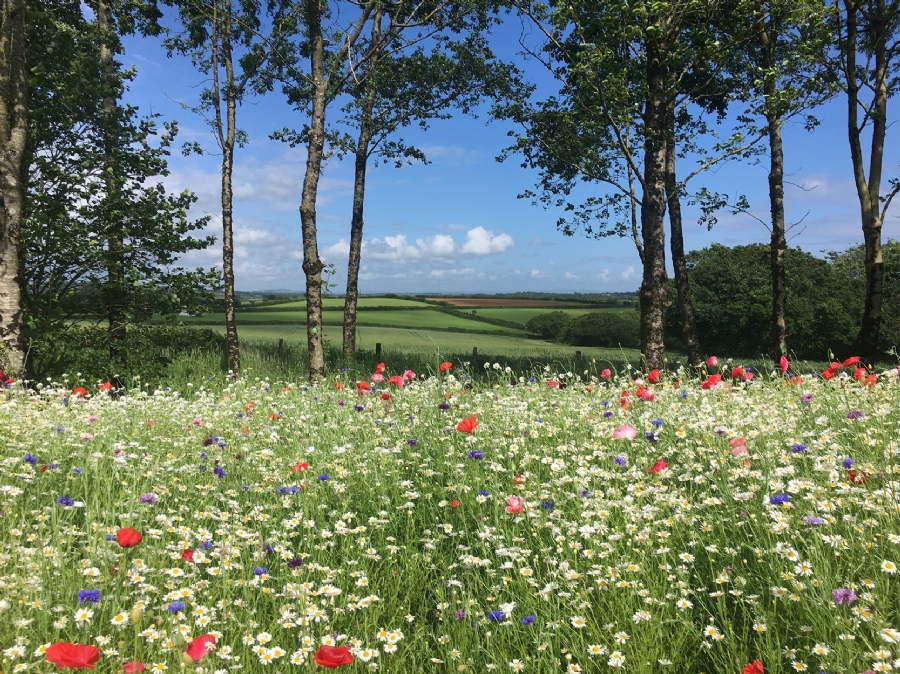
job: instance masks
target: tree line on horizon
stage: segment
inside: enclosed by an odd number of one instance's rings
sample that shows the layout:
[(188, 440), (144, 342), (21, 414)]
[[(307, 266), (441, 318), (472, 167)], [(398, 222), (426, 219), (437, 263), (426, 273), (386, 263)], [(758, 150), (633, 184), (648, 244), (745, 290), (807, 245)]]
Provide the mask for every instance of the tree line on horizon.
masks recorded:
[[(72, 329), (72, 316), (101, 318), (107, 326), (111, 368), (124, 366), (128, 326), (155, 317), (202, 311), (222, 289), (229, 369), (241, 367), (235, 308), (232, 174), (238, 152), (249, 140), (238, 124), (241, 104), (280, 92), (297, 114), (296, 123), (272, 130), (272, 137), (306, 149), (307, 161), (298, 205), (302, 237), (310, 376), (325, 376), (322, 328), (323, 265), (318, 252), (316, 198), (323, 162), (330, 156), (354, 160), (354, 177), (342, 350), (346, 360), (354, 357), (367, 169), (371, 164), (428, 162), (424, 151), (402, 139), (403, 130), (489, 106), (493, 118), (515, 124), (511, 146), (497, 151), (539, 172), (537, 184), (520, 196), (563, 211), (555, 226), (565, 234), (632, 238), (642, 264), (638, 344), (649, 368), (660, 367), (677, 320), (680, 345), (692, 366), (702, 362), (701, 335), (682, 232), (682, 202), (698, 205), (709, 228), (721, 212), (751, 214), (745, 198), (695, 187), (705, 171), (732, 161), (768, 161), (770, 243), (765, 352), (774, 359), (791, 350), (789, 275), (782, 126), (791, 120), (816, 128), (815, 109), (835, 96), (846, 99), (847, 133), (863, 233), (860, 317), (851, 348), (870, 363), (882, 355), (885, 299), (882, 225), (900, 182), (884, 178), (889, 101), (900, 83), (900, 0), (634, 0), (569, 3), (522, 0), (100, 0), (3, 0), (0, 22), (0, 333), (11, 370), (22, 371), (29, 344)], [(178, 267), (179, 256), (211, 245), (213, 238), (196, 235), (207, 223), (188, 217), (194, 194), (169, 194), (160, 182), (178, 125), (139, 115), (125, 100), (133, 73), (120, 65), (123, 34), (156, 39), (167, 54), (187, 56), (204, 83), (191, 107), (209, 124), (211, 143), (185, 143), (184, 153), (217, 154), (221, 160), (222, 270)], [(491, 47), (491, 30), (510, 15), (529, 23), (532, 42), (521, 41), (526, 66), (498, 60)], [(529, 80), (530, 68), (544, 69), (558, 84), (558, 93), (542, 99)], [(670, 285), (667, 258), (675, 273)]]

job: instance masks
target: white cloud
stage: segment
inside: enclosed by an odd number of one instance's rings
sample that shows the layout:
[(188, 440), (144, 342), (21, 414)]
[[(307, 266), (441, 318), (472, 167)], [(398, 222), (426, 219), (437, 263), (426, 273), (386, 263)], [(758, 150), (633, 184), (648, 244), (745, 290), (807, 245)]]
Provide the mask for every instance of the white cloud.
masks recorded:
[(454, 268), (452, 269), (448, 269), (432, 270), (429, 274), (430, 277), (435, 278), (458, 277), (472, 278), (477, 275), (479, 277), (484, 277), (484, 274), (476, 274), (476, 270), (472, 266), (459, 269)]
[(327, 263), (342, 263), (348, 259), (350, 245), (342, 238), (336, 243), (331, 246), (327, 247), (320, 252), (320, 257)]
[(623, 280), (628, 280), (632, 279), (635, 275), (635, 271), (633, 266), (629, 265), (624, 272), (621, 273), (620, 278)]
[(467, 232), (465, 241), (461, 249), (461, 253), (480, 255), (495, 254), (503, 252), (514, 245), (514, 241), (511, 236), (505, 233), (496, 234), (480, 226), (471, 229)]
[(532, 269), (530, 273), (530, 277), (534, 279), (541, 279), (545, 277), (545, 273), (540, 270), (536, 269)]
[(605, 281), (609, 279), (610, 271), (606, 268), (596, 275), (597, 280)]
[(580, 278), (580, 276), (567, 271), (566, 273), (565, 271), (564, 278), (567, 280), (576, 280)]
[(537, 236), (530, 240), (528, 244), (530, 246), (555, 246), (556, 244), (551, 242), (545, 241), (541, 236)]

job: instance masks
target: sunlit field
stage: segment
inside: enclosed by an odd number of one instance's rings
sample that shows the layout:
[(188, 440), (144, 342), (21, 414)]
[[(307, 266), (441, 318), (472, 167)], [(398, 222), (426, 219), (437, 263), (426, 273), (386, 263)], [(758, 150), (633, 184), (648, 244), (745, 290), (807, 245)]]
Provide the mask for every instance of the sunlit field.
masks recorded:
[(385, 370), (359, 382), (339, 376), (318, 384), (212, 375), (175, 390), (140, 385), (116, 392), (74, 375), (24, 391), (11, 383), (0, 405), (3, 445), (0, 478), (0, 644), (3, 673), (94, 665), (102, 672), (311, 672), (322, 666), (362, 672), (751, 672), (877, 672), (900, 668), (900, 381), (895, 370), (866, 373), (850, 362), (821, 373), (746, 372), (733, 362), (691, 378), (685, 373), (608, 372), (592, 362), (587, 370), (508, 372), (499, 364), (474, 381), (461, 362), (432, 373)]

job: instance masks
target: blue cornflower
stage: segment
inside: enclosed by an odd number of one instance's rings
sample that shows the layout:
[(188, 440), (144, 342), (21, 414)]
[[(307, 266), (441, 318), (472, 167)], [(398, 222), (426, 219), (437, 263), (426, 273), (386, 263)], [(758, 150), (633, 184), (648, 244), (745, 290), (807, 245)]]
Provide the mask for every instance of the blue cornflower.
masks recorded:
[[(205, 459), (208, 458), (208, 453), (204, 451), (205, 452), (201, 452), (199, 456), (200, 456), (201, 459)], [(210, 444), (212, 444), (211, 441)]]
[(448, 410), (450, 406), (449, 404), (441, 402), (438, 406), (438, 408), (441, 410)]
[(324, 473), (319, 475), (317, 479), (320, 481), (326, 481), (330, 479), (330, 475)]
[(627, 457), (622, 456), (618, 456), (614, 458), (614, 463), (619, 466), (623, 466), (627, 465), (628, 460)]
[(416, 439), (409, 439), (411, 440), (407, 440), (407, 444), (412, 447), (414, 447), (418, 444)]
[(682, 392), (679, 397), (683, 399), (688, 397), (688, 392)]
[(200, 545), (205, 550), (210, 550), (213, 546), (213, 545), (212, 541), (206, 540), (205, 541), (201, 541)]
[(553, 500), (542, 500), (541, 503), (541, 507), (545, 509), (553, 509), (555, 504)]
[(65, 432), (65, 428), (62, 426), (58, 426), (56, 429), (56, 431), (60, 433), (64, 433)]
[(358, 405), (358, 404), (354, 406), (354, 408), (357, 412), (361, 412), (365, 409), (364, 408), (362, 405)]
[(786, 503), (790, 501), (790, 497), (787, 493), (782, 493), (771, 496), (769, 499), (770, 504), (774, 505), (778, 505)]
[(84, 604), (89, 602), (95, 604), (100, 602), (100, 591), (96, 589), (83, 589), (77, 592), (77, 598), (80, 604)]
[(216, 467), (212, 470), (220, 480), (224, 478), (227, 474), (224, 468), (220, 466), (214, 466)]
[(167, 605), (167, 610), (174, 613), (178, 613), (184, 610), (186, 605), (183, 601), (175, 601)]
[(477, 493), (479, 495), (487, 497), (491, 495), (490, 494), (487, 490), (481, 489), (479, 489)]
[(37, 458), (32, 455), (28, 454), (27, 453), (24, 457), (24, 461), (32, 465), (36, 465), (37, 463)]
[(851, 467), (856, 463), (854, 459), (850, 457), (848, 457), (843, 460), (842, 464), (845, 469), (849, 469)]
[(797, 443), (792, 446), (792, 451), (795, 453), (805, 453), (807, 450), (807, 446), (801, 443)]
[(504, 619), (504, 615), (502, 611), (498, 610), (492, 610), (487, 613), (487, 618), (492, 621), (499, 622)]
[(655, 426), (659, 427), (663, 426), (663, 420), (656, 418), (658, 419), (652, 419), (650, 423)]
[(74, 505), (74, 501), (71, 497), (63, 495), (58, 498), (56, 502), (59, 505), (63, 506), (70, 507)]
[(603, 417), (606, 418), (613, 416), (613, 412), (611, 411), (604, 411), (603, 413)]
[(482, 460), (484, 456), (484, 452), (479, 450), (472, 450), (468, 452), (468, 459)]
[(656, 434), (652, 432), (649, 431), (645, 433), (645, 438), (652, 443), (656, 443), (658, 439)]
[(536, 616), (532, 614), (521, 619), (521, 624), (525, 625), (529, 625), (535, 621), (536, 620)]
[(77, 467), (73, 467), (73, 473), (76, 474), (82, 474), (84, 471), (84, 469)]
[(819, 525), (824, 523), (824, 519), (820, 517), (816, 516), (803, 516), (803, 522), (810, 525)]
[(266, 575), (268, 572), (266, 567), (258, 567), (253, 570), (253, 572), (255, 576), (259, 576)]

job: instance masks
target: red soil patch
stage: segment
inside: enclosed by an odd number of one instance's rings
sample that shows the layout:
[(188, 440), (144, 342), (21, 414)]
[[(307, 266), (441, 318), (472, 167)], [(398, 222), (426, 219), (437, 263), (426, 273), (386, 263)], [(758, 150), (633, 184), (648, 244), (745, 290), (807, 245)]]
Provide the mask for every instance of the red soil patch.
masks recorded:
[(550, 301), (519, 299), (463, 298), (442, 298), (425, 298), (431, 301), (435, 301), (444, 302), (457, 307), (570, 307), (584, 306), (583, 304), (560, 301)]

